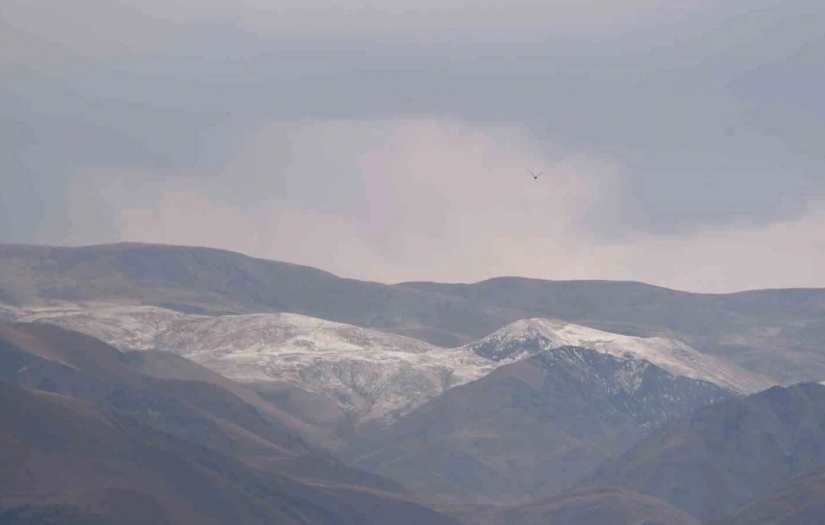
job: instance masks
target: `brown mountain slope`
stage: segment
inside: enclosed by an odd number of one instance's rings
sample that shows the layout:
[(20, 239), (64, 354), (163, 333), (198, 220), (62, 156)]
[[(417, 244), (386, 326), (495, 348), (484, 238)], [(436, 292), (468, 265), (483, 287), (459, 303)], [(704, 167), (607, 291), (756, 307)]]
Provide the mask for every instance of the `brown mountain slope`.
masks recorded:
[(661, 498), (704, 521), (717, 518), (735, 510), (742, 504), (776, 490), (791, 479), (825, 463), (825, 386), (817, 384), (803, 384), (791, 387), (777, 387), (743, 398), (730, 400), (706, 407), (683, 419), (665, 426), (621, 456), (607, 461), (589, 476), (580, 486), (619, 486)]
[[(217, 386), (236, 396), (259, 411), (266, 417), (282, 422), (313, 444), (325, 449), (337, 448), (345, 445), (339, 435), (330, 429), (332, 425), (324, 418), (324, 412), (328, 410), (343, 412), (334, 402), (314, 393), (305, 391), (291, 385), (285, 385), (283, 390), (277, 390), (273, 384), (266, 384), (266, 388), (256, 389), (256, 385), (237, 383), (177, 354), (164, 351), (127, 351), (124, 355), (129, 365), (142, 374), (159, 379), (203, 382)], [(307, 398), (320, 398), (320, 402), (308, 405), (294, 402), (296, 398)]]
[(787, 384), (802, 381), (821, 380), (825, 375), (825, 358), (819, 350), (825, 342), (825, 289), (769, 290), (717, 295), (688, 293), (632, 282), (590, 281), (547, 281), (518, 278), (498, 278), (472, 284), (408, 283), (392, 286), (341, 278), (313, 268), (247, 257), (222, 250), (130, 243), (76, 248), (0, 245), (0, 303), (23, 305), (47, 304), (51, 300), (78, 301), (95, 300), (150, 304), (196, 313), (291, 312), (410, 335), (445, 346), (462, 344), (482, 337), (518, 319), (534, 317), (556, 318), (626, 335), (662, 336), (680, 339), (702, 351), (727, 356), (736, 363)]
[(500, 506), (451, 507), (447, 505), (437, 508), (445, 513), (449, 513), (466, 524), (479, 525), (679, 525), (701, 525), (698, 521), (681, 511), (656, 498), (641, 495), (625, 489), (615, 488), (599, 488), (573, 491), (560, 495), (523, 504)]
[(249, 446), (249, 450), (261, 452), (269, 448), (280, 457), (308, 452), (309, 448), (293, 430), (279, 422), (267, 420), (255, 409), (216, 385), (204, 382), (152, 378), (140, 373), (130, 365), (126, 356), (116, 349), (92, 337), (50, 325), (0, 323), (0, 375), (23, 386), (46, 390), (103, 403), (144, 418), (166, 431), (191, 434), (183, 437), (198, 438), (198, 429), (214, 428), (213, 438), (218, 439), (218, 428), (225, 430), (224, 438), (234, 446)]
[(669, 419), (678, 417), (708, 403), (726, 398), (729, 393), (709, 383), (676, 377), (644, 361), (626, 360), (575, 347), (566, 347), (501, 367), (482, 379), (452, 389), (401, 418), (378, 444), (365, 443), (363, 449), (353, 451), (354, 465), (390, 477), (424, 493), (470, 502), (509, 502), (530, 496), (555, 494), (576, 482), (611, 455), (624, 450), (650, 431)]
[[(421, 522), (448, 525), (454, 522), (428, 509), (366, 492), (361, 501), (256, 470), (226, 455), (195, 445), (149, 427), (126, 415), (70, 397), (24, 389), (0, 380), (0, 463), (3, 473), (0, 477), (0, 519), (4, 524), (37, 523), (42, 525), (74, 522), (113, 525), (145, 523), (179, 525), (208, 525), (276, 523), (286, 525), (388, 525), (406, 522), (401, 510)], [(381, 505), (396, 509), (399, 520), (389, 521), (371, 512), (371, 507)]]
[(732, 515), (712, 522), (708, 525), (812, 525), (822, 523), (825, 519), (825, 469), (819, 469), (811, 473), (795, 479), (790, 483), (740, 510)]
[[(374, 475), (350, 468), (328, 454), (306, 443), (298, 432), (301, 426), (254, 394), (184, 359), (160, 354), (147, 356), (126, 355), (94, 338), (49, 325), (0, 323), (0, 377), (22, 386), (59, 393), (100, 403), (130, 415), (157, 429), (270, 469), (310, 479), (359, 485), (397, 492), (405, 491), (400, 485)], [(151, 377), (152, 366), (159, 367), (167, 363), (166, 378)], [(180, 379), (176, 377), (198, 378), (198, 380)], [(226, 390), (224, 386), (230, 387), (235, 393)]]

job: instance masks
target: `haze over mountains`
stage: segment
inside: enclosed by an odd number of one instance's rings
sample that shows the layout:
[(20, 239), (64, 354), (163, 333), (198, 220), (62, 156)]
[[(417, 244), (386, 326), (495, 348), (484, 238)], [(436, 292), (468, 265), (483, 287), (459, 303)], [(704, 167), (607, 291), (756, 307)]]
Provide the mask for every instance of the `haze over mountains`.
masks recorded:
[[(689, 294), (636, 283), (592, 281), (555, 282), (505, 278), (466, 285), (415, 283), (387, 285), (340, 278), (323, 271), (202, 248), (123, 244), (82, 248), (0, 246), (0, 319), (0, 373), (5, 442), (14, 453), (2, 459), (21, 481), (26, 469), (16, 458), (22, 450), (41, 461), (18, 493), (12, 481), (0, 486), (0, 517), (14, 523), (61, 523), (60, 518), (129, 524), (127, 509), (140, 504), (157, 523), (238, 523), (367, 524), (522, 525), (592, 523), (696, 525), (703, 522), (772, 524), (812, 515), (817, 509), (825, 444), (825, 387), (814, 383), (825, 378), (825, 293), (821, 290), (773, 290), (724, 295)], [(26, 441), (42, 434), (66, 435), (70, 448), (60, 449), (54, 441)], [(198, 476), (189, 493), (156, 489)], [(43, 417), (28, 427), (19, 422), (26, 407)], [(68, 494), (81, 474), (89, 479), (88, 492)], [(171, 454), (180, 459), (167, 469), (149, 459)], [(111, 448), (93, 449), (96, 438), (112, 443)], [(56, 413), (65, 414), (50, 427), (42, 425)], [(195, 500), (212, 499), (213, 509)], [(47, 480), (49, 471), (67, 475)]]

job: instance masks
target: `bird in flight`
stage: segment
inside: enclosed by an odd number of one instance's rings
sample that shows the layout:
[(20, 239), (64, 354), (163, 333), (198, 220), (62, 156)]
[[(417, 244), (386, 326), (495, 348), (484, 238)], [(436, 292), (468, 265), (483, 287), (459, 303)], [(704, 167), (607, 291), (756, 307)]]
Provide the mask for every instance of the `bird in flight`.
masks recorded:
[(528, 170), (528, 174), (529, 172), (533, 177), (535, 181), (536, 178), (537, 180), (539, 176), (543, 174), (543, 172), (541, 172), (537, 174), (533, 173), (532, 171)]

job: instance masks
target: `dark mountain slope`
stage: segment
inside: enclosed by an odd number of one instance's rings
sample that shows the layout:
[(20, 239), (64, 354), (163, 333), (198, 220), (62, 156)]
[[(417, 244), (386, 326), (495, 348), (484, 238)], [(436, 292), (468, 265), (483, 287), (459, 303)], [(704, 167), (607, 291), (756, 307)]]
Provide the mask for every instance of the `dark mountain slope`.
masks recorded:
[(20, 305), (46, 304), (50, 300), (80, 301), (95, 300), (151, 304), (196, 313), (291, 312), (409, 335), (447, 346), (465, 343), (487, 335), (519, 318), (550, 317), (627, 335), (664, 336), (683, 340), (700, 350), (726, 356), (740, 365), (788, 384), (825, 378), (825, 357), (819, 350), (825, 343), (825, 290), (769, 290), (719, 295), (693, 294), (632, 282), (590, 281), (547, 281), (517, 278), (498, 278), (473, 284), (406, 283), (392, 286), (341, 278), (313, 268), (251, 258), (219, 249), (123, 244), (76, 248), (0, 245), (0, 297), (4, 303)]
[(821, 468), (813, 472), (795, 479), (790, 483), (740, 510), (732, 515), (712, 522), (708, 525), (812, 525), (822, 523), (825, 519), (825, 469)]
[[(388, 525), (405, 521), (374, 520), (367, 504), (277, 476), (257, 471), (230, 457), (153, 429), (122, 413), (66, 396), (33, 391), (0, 380), (0, 463), (3, 473), (0, 477), (0, 516), (5, 524), (25, 523), (54, 524), (74, 521), (78, 523), (206, 525), (276, 523), (286, 525)], [(413, 505), (413, 515), (428, 522), (447, 525), (455, 522), (432, 511)], [(380, 497), (367, 494), (366, 499), (382, 501)]]
[[(404, 491), (399, 485), (371, 474), (346, 467), (342, 462), (306, 443), (298, 431), (302, 426), (282, 416), (278, 410), (250, 392), (186, 360), (161, 354), (144, 356), (126, 355), (94, 338), (50, 325), (0, 323), (0, 377), (22, 386), (68, 395), (104, 405), (130, 415), (148, 425), (181, 438), (278, 471), (312, 479), (368, 486), (393, 491)], [(149, 370), (150, 364), (162, 359), (167, 363), (173, 361), (176, 365), (166, 367), (166, 377), (200, 378), (205, 380), (160, 379), (140, 372), (141, 367)], [(254, 405), (222, 387), (229, 386)]]
[(520, 504), (501, 506), (477, 506), (451, 507), (447, 505), (438, 508), (444, 513), (448, 513), (468, 524), (477, 525), (619, 525), (700, 525), (700, 523), (682, 511), (658, 499), (617, 488), (595, 489), (572, 491), (556, 496)]
[(786, 388), (776, 387), (760, 393), (706, 407), (687, 417), (665, 426), (624, 454), (601, 465), (581, 486), (619, 486), (661, 498), (704, 521), (716, 518), (733, 511), (742, 504), (775, 490), (791, 479), (825, 463), (825, 386), (817, 384), (804, 384)]
[(726, 398), (730, 394), (712, 384), (674, 376), (646, 362), (617, 358), (581, 348), (566, 347), (501, 367), (487, 377), (453, 389), (404, 416), (378, 444), (366, 443), (360, 453), (354, 453), (356, 466), (385, 475), (426, 493), (457, 498), (464, 501), (511, 501), (532, 494), (554, 494), (575, 482), (612, 454), (626, 449), (652, 429), (708, 403)]
[[(177, 354), (164, 351), (128, 351), (123, 354), (128, 365), (142, 374), (159, 379), (186, 381), (190, 382), (194, 381), (208, 383), (227, 391), (252, 406), (268, 419), (286, 423), (288, 427), (312, 443), (324, 448), (328, 444), (340, 439), (335, 433), (327, 429), (326, 421), (321, 419), (314, 406), (306, 407), (302, 406), (294, 407), (285, 396), (269, 395), (266, 391), (262, 393), (255, 390), (255, 385), (237, 383)], [(292, 386), (291, 391), (294, 397), (309, 396), (319, 396)], [(333, 405), (332, 400), (326, 402)]]
[[(244, 442), (254, 451), (264, 451), (266, 441), (281, 451), (279, 455), (291, 455), (309, 452), (309, 448), (294, 431), (276, 421), (268, 420), (258, 411), (237, 397), (215, 385), (206, 382), (159, 379), (145, 376), (130, 366), (128, 358), (116, 349), (94, 338), (51, 325), (23, 324), (0, 324), (0, 376), (23, 386), (64, 394), (110, 405), (145, 418), (164, 431), (186, 433), (184, 437), (196, 439), (206, 436), (217, 439), (220, 427), (226, 430), (225, 438), (237, 447), (243, 433), (258, 437)], [(210, 428), (215, 432), (200, 432)]]

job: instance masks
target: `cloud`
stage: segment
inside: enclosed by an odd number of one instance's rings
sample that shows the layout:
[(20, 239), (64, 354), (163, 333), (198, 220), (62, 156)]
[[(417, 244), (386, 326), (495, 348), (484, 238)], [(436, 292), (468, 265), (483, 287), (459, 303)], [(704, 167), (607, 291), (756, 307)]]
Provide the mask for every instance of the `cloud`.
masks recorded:
[(114, 54), (144, 52), (163, 44), (175, 27), (197, 24), (229, 23), (261, 35), (299, 37), (383, 36), (387, 37), (416, 36), (466, 30), (479, 31), (587, 27), (617, 28), (662, 17), (683, 15), (707, 4), (707, 0), (684, 0), (676, 6), (664, 0), (629, 0), (576, 3), (557, 1), (536, 2), (521, 0), (500, 0), (494, 3), (480, 3), (463, 0), (423, 0), (415, 1), (348, 0), (334, 3), (317, 0), (245, 0), (241, 1), (219, 0), (74, 0), (70, 3), (51, 0), (6, 0), (0, 21), (6, 43), (29, 43), (28, 50), (14, 45), (14, 54), (5, 46), (4, 61), (34, 59), (50, 52), (59, 55), (67, 52), (89, 56), (110, 56)]
[[(825, 104), (817, 89), (825, 80), (822, 17), (825, 2), (702, 3), (620, 2), (612, 6), (639, 23), (633, 31), (598, 23), (588, 10), (594, 3), (578, 3), (579, 15), (531, 17), (545, 24), (570, 24), (568, 32), (557, 28), (541, 32), (479, 33), (473, 36), (381, 38), (306, 37), (294, 39), (259, 36), (234, 25), (233, 18), (256, 5), (219, 3), (109, 3), (116, 12), (98, 20), (91, 0), (78, 0), (66, 15), (65, 31), (105, 21), (111, 34), (131, 17), (176, 28), (160, 46), (141, 55), (54, 66), (0, 69), (0, 153), (4, 162), (0, 179), (27, 178), (36, 191), (5, 205), (14, 209), (14, 220), (0, 226), (0, 238), (17, 241), (62, 242), (58, 225), (67, 221), (59, 192), (76, 171), (101, 165), (128, 170), (130, 179), (172, 177), (187, 180), (198, 189), (223, 168), (244, 136), (270, 122), (294, 122), (305, 118), (358, 122), (396, 118), (448, 118), (471, 123), (519, 123), (528, 134), (562, 151), (587, 151), (590, 157), (606, 158), (621, 167), (611, 189), (617, 197), (587, 220), (603, 237), (622, 238), (641, 230), (659, 235), (687, 235), (746, 221), (758, 227), (802, 215), (809, 197), (825, 196), (825, 158), (817, 141), (825, 132)], [(35, 15), (49, 4), (36, 0), (31, 4), (16, 2), (8, 13), (30, 10), (29, 17), (14, 15), (46, 35), (48, 26)], [(329, 168), (316, 173), (324, 184), (348, 195), (358, 187), (331, 176)], [(503, 10), (544, 9), (565, 11), (561, 3), (496, 3)], [(478, 9), (481, 4), (456, 2), (421, 13), (449, 18), (452, 9)], [(326, 4), (290, 4), (287, 9), (309, 9), (320, 17)], [(401, 12), (410, 5), (391, 2), (378, 11)], [(282, 156), (272, 153), (268, 161), (275, 172)], [(305, 198), (310, 190), (305, 189), (290, 192), (290, 198)], [(154, 39), (152, 31), (135, 31), (136, 38)], [(362, 9), (351, 13), (368, 21), (370, 14)], [(232, 190), (254, 194), (253, 185)]]
[[(125, 204), (120, 218), (123, 239), (153, 242), (214, 245), (256, 255), (314, 265), (360, 277), (389, 280), (439, 267), (454, 277), (467, 270), (466, 259), (478, 261), (476, 274), (493, 261), (507, 261), (511, 255), (495, 243), (495, 238), (523, 240), (555, 247), (569, 245), (599, 197), (599, 185), (615, 177), (611, 163), (579, 154), (556, 158), (548, 155), (546, 146), (524, 134), (517, 126), (475, 125), (444, 119), (392, 120), (372, 122), (303, 122), (271, 124), (251, 134), (224, 170), (216, 173), (194, 172), (143, 184), (144, 197)], [(527, 170), (545, 173), (535, 181)]]
[[(87, 57), (94, 58), (144, 54), (166, 47), (180, 29), (195, 26), (229, 25), (256, 36), (280, 38), (319, 39), (339, 38), (426, 39), (433, 38), (451, 41), (474, 35), (489, 38), (497, 34), (512, 38), (569, 39), (578, 46), (584, 43), (609, 44), (601, 50), (652, 51), (651, 42), (659, 49), (697, 45), (708, 55), (731, 52), (742, 44), (741, 38), (768, 40), (773, 45), (763, 46), (763, 52), (788, 53), (770, 36), (778, 23), (793, 22), (804, 35), (811, 19), (823, 13), (815, 0), (779, 3), (772, 0), (732, 0), (723, 4), (709, 0), (601, 0), (588, 2), (512, 0), (477, 2), (466, 0), (346, 0), (334, 3), (318, 0), (75, 0), (66, 3), (53, 0), (6, 0), (0, 19), (1, 65)], [(790, 16), (795, 15), (804, 9), (807, 17)]]
[(0, 66), (17, 65), (55, 61), (69, 62), (88, 57), (110, 57), (148, 53), (158, 49), (173, 28), (167, 21), (124, 2), (108, 0), (79, 0), (68, 2), (52, 0), (5, 0), (0, 15)]
[[(818, 270), (825, 261), (825, 246), (816, 235), (825, 225), (825, 207), (813, 202), (808, 212), (795, 219), (759, 227), (747, 224), (703, 230), (690, 236), (663, 238), (640, 232), (612, 242), (595, 233), (591, 223), (594, 215), (615, 213), (617, 164), (580, 152), (554, 156), (552, 146), (532, 138), (517, 126), (472, 124), (454, 120), (434, 119), (396, 119), (374, 122), (336, 122), (314, 121), (272, 123), (249, 135), (235, 158), (220, 172), (161, 178), (125, 192), (121, 181), (108, 186), (99, 178), (87, 178), (85, 183), (107, 188), (104, 199), (109, 205), (123, 240), (220, 247), (252, 255), (315, 266), (349, 277), (390, 282), (421, 280), (468, 282), (500, 275), (517, 275), (553, 279), (630, 279), (695, 291), (718, 292), (773, 286), (821, 286)], [(534, 181), (527, 169), (546, 173)]]
[(821, 233), (825, 227), (825, 202), (817, 200), (811, 202), (808, 212), (797, 218), (760, 227), (746, 226), (703, 231), (686, 238), (664, 240), (641, 235), (631, 242), (605, 248), (595, 254), (631, 278), (692, 291), (717, 292), (767, 288), (802, 287), (823, 287), (821, 268), (825, 263), (825, 246)]
[[(446, 0), (400, 1), (355, 0), (334, 4), (319, 1), (129, 0), (10, 1), (0, 14), (0, 241), (60, 244), (107, 242), (125, 237), (179, 243), (216, 245), (269, 257), (318, 265), (345, 274), (389, 281), (430, 276), (459, 281), (513, 273), (560, 278), (601, 277), (650, 279), (660, 283), (733, 288), (760, 282), (815, 282), (804, 261), (820, 261), (816, 244), (801, 242), (803, 230), (816, 222), (825, 189), (825, 157), (818, 141), (825, 133), (825, 104), (818, 88), (825, 80), (825, 3), (813, 0), (555, 2)], [(734, 272), (737, 245), (758, 260), (763, 246), (784, 246), (764, 256), (765, 263), (795, 271), (772, 275), (753, 265)], [(695, 253), (696, 267), (678, 267), (680, 253)], [(524, 169), (549, 170), (535, 185)], [(785, 246), (775, 227), (796, 240)]]

